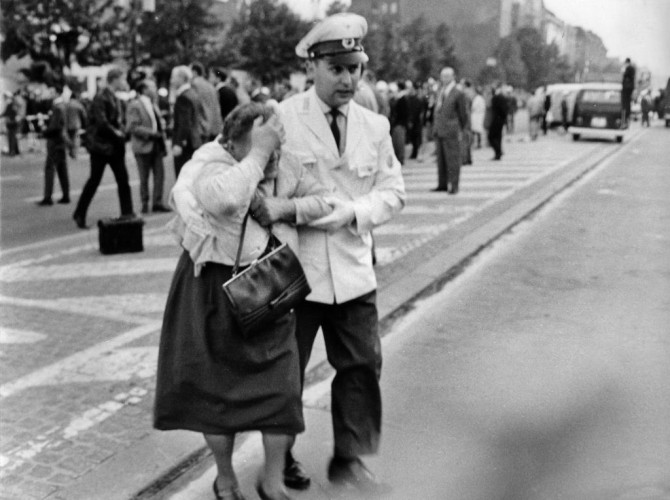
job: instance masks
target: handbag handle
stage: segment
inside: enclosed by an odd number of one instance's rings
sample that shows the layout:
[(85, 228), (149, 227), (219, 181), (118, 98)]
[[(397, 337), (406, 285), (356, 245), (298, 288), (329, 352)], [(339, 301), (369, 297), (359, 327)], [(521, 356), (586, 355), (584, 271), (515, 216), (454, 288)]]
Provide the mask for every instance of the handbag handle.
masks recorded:
[[(250, 210), (248, 210), (244, 217), (241, 230), (240, 239), (236, 255), (235, 263), (233, 267), (232, 275), (233, 277), (237, 275), (239, 268), (240, 261), (245, 233), (248, 220), (250, 214)], [(274, 179), (273, 191), (275, 197), (277, 194), (277, 186), (276, 179)], [(271, 239), (276, 238), (272, 232), (270, 225), (267, 230), (269, 235)]]

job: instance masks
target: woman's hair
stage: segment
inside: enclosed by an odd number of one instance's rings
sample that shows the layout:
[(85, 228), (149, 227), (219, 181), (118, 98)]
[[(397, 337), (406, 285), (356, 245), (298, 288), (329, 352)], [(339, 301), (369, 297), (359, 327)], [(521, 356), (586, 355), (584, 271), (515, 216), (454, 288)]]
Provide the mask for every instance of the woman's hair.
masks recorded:
[(270, 107), (257, 102), (250, 102), (238, 106), (227, 116), (223, 124), (222, 139), (223, 143), (230, 141), (235, 142), (240, 140), (248, 134), (252, 128), (254, 122), (259, 116), (263, 116), (263, 124), (274, 114), (274, 110)]

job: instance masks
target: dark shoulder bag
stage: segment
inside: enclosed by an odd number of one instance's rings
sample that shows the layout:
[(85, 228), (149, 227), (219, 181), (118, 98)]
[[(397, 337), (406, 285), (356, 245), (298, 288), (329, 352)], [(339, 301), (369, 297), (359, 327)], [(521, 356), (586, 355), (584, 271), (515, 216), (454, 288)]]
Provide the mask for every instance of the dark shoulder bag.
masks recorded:
[(268, 326), (302, 302), (311, 291), (301, 265), (297, 257), (287, 244), (278, 240), (270, 229), (269, 252), (253, 262), (244, 270), (238, 271), (249, 212), (244, 219), (232, 277), (223, 286), (224, 293), (243, 336), (247, 338), (259, 333), (263, 328)]

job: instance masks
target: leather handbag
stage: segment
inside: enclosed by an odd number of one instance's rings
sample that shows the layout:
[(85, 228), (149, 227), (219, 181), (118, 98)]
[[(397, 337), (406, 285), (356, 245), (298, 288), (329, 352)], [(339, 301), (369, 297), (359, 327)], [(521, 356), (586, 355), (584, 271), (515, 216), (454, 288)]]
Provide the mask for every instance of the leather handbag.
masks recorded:
[(302, 302), (311, 291), (302, 267), (296, 255), (287, 244), (278, 240), (270, 229), (269, 251), (241, 271), (239, 264), (249, 212), (244, 219), (232, 277), (223, 286), (224, 295), (229, 303), (230, 308), (243, 336), (248, 338), (260, 332), (264, 327), (268, 326)]

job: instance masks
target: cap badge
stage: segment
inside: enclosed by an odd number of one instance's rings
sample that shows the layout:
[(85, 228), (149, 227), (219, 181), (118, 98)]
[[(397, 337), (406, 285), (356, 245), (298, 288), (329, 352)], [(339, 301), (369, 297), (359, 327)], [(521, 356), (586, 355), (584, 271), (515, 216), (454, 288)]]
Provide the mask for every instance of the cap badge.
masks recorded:
[(342, 45), (345, 49), (350, 50), (354, 48), (355, 44), (355, 40), (352, 38), (346, 38), (342, 40)]

